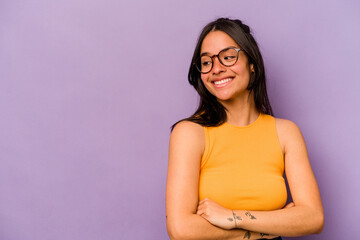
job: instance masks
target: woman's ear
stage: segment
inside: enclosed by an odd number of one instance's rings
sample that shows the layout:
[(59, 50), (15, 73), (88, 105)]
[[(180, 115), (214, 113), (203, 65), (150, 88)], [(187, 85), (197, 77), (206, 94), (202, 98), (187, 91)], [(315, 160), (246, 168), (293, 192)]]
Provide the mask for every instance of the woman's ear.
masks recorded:
[(253, 74), (254, 72), (254, 65), (252, 64), (250, 64), (250, 69)]

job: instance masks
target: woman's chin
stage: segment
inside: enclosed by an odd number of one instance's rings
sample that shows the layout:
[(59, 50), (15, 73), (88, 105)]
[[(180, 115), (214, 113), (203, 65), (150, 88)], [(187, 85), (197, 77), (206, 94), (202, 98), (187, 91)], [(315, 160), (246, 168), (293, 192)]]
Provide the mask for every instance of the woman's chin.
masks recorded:
[(220, 102), (228, 102), (232, 100), (232, 97), (224, 96), (217, 96), (217, 100)]
[(215, 95), (218, 100), (221, 101), (227, 101), (231, 100), (235, 97), (233, 92), (227, 91), (225, 93), (225, 91), (221, 93), (218, 93)]

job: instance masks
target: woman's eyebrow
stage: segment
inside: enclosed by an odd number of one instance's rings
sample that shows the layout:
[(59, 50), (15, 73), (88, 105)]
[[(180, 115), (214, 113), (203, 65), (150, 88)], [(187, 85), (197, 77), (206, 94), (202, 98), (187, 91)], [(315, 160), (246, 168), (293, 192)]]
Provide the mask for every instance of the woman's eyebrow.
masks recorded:
[[(236, 46), (231, 46), (233, 45), (229, 46), (219, 51), (219, 52), (225, 50), (225, 49), (234, 48), (240, 48)], [(203, 52), (205, 53), (201, 53), (200, 56), (206, 55), (210, 55), (210, 53), (208, 52)]]
[(211, 54), (208, 52), (204, 52), (203, 54), (202, 52), (200, 56), (209, 55)]

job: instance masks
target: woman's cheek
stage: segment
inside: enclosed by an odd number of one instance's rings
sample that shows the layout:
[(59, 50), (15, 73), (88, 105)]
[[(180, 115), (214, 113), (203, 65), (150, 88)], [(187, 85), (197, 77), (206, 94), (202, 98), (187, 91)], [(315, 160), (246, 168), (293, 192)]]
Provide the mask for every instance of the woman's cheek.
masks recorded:
[(210, 84), (212, 83), (209, 83), (205, 77), (201, 77), (201, 79), (203, 83), (203, 84), (208, 91), (213, 95), (214, 95), (214, 93), (209, 85)]

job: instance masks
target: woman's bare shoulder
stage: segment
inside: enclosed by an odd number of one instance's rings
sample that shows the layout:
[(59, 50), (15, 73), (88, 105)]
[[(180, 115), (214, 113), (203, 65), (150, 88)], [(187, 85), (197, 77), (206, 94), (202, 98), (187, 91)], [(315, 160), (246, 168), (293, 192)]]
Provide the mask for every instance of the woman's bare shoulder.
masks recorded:
[(197, 133), (202, 132), (204, 131), (202, 126), (198, 124), (191, 121), (185, 120), (183, 120), (179, 122), (174, 126), (173, 132), (193, 132)]
[(299, 127), (293, 121), (286, 119), (279, 118), (275, 118), (275, 120), (276, 126), (279, 131), (295, 131), (299, 130)]
[(205, 143), (205, 139), (204, 130), (203, 126), (193, 122), (185, 120), (183, 120), (176, 124), (171, 134), (170, 141), (170, 142), (174, 142), (176, 145), (181, 144), (179, 145), (184, 145), (190, 147), (190, 148), (195, 147), (201, 150), (203, 150)]
[(297, 124), (292, 121), (287, 119), (275, 118), (275, 120), (276, 128), (281, 147), (282, 147), (283, 151), (284, 152), (285, 152), (288, 145), (292, 142), (297, 139), (302, 138), (302, 135), (300, 129), (297, 125)]

